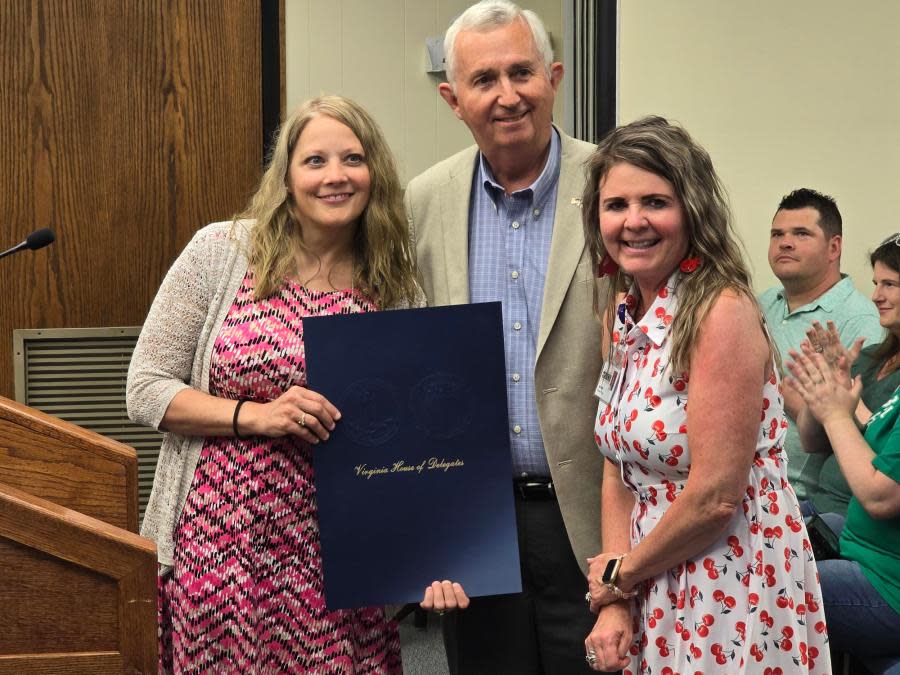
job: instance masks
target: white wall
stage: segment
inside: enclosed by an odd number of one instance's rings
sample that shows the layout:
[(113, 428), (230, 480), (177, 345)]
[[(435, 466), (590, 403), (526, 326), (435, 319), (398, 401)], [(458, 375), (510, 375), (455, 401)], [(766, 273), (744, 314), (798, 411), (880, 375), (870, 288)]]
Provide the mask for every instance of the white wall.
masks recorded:
[(891, 233), (900, 230), (900, 217), (893, 202), (900, 190), (900, 3), (890, 0), (847, 2), (843, 0), (678, 0), (621, 0), (620, 5), (619, 114), (620, 124), (653, 112), (681, 122), (708, 150), (729, 191), (738, 229), (750, 254), (758, 290), (775, 283), (766, 259), (769, 226), (780, 197), (796, 187), (808, 186), (835, 196), (844, 220), (843, 270), (851, 274), (858, 288), (868, 294), (872, 277), (865, 254)]
[[(425, 37), (441, 36), (453, 19), (474, 0), (285, 0), (286, 99), (288, 111), (310, 97), (325, 93), (341, 94), (356, 100), (370, 111), (382, 127), (389, 143), (397, 156), (403, 183), (438, 161), (471, 144), (473, 139), (465, 125), (456, 118), (435, 90), (440, 79), (426, 73)], [(563, 17), (562, 0), (533, 0), (520, 3), (524, 7), (535, 10), (545, 22), (559, 60), (562, 53)], [(562, 119), (561, 97), (557, 99), (556, 119)]]

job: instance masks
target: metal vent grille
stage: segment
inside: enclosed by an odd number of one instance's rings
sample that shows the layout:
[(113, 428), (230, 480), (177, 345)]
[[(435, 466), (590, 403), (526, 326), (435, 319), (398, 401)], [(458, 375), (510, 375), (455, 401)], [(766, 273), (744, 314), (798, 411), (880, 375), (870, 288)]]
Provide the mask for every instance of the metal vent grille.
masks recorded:
[(125, 389), (128, 368), (136, 341), (140, 331), (139, 327), (20, 330), (14, 330), (15, 384), (17, 401), (135, 448), (138, 459), (139, 507), (141, 519), (149, 497), (163, 435), (151, 428), (132, 423), (126, 414)]

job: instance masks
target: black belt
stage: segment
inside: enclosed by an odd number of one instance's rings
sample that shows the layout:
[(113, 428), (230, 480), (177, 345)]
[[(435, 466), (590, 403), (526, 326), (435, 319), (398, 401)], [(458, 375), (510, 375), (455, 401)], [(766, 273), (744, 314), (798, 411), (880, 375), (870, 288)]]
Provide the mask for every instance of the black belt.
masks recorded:
[(514, 479), (514, 492), (517, 498), (524, 500), (545, 500), (556, 499), (555, 489), (551, 480), (543, 478)]

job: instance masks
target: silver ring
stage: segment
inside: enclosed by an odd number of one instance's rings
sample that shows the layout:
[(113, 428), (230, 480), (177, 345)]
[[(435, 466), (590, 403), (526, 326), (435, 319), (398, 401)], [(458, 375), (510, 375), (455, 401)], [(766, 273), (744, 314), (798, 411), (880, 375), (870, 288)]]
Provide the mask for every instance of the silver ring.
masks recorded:
[(823, 353), (824, 351), (824, 347), (821, 345), (817, 345), (814, 349), (815, 352), (818, 353)]
[(585, 658), (588, 665), (593, 666), (597, 662), (597, 658), (595, 652), (591, 651), (586, 654)]
[(299, 419), (297, 420), (297, 424), (302, 427), (306, 427), (306, 413), (305, 411), (301, 411)]
[(585, 599), (589, 604), (592, 600), (592, 599), (590, 591), (587, 591), (585, 595)]

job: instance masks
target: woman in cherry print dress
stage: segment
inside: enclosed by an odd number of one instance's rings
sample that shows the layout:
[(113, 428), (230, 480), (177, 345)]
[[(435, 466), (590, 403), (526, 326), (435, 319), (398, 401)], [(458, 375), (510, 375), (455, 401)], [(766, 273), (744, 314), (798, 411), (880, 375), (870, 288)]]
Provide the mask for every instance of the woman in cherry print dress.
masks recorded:
[(590, 560), (589, 599), (599, 618), (585, 642), (587, 660), (595, 670), (622, 670), (626, 673), (829, 673), (831, 668), (816, 566), (795, 495), (787, 481), (782, 443), (785, 424), (773, 346), (764, 328), (732, 228), (723, 189), (707, 154), (684, 130), (657, 116), (615, 129), (601, 143), (588, 164), (589, 176), (583, 200), (585, 230), (594, 261), (613, 281), (607, 305), (605, 351), (610, 356), (598, 389), (597, 443), (606, 460), (602, 491), (602, 554)]

